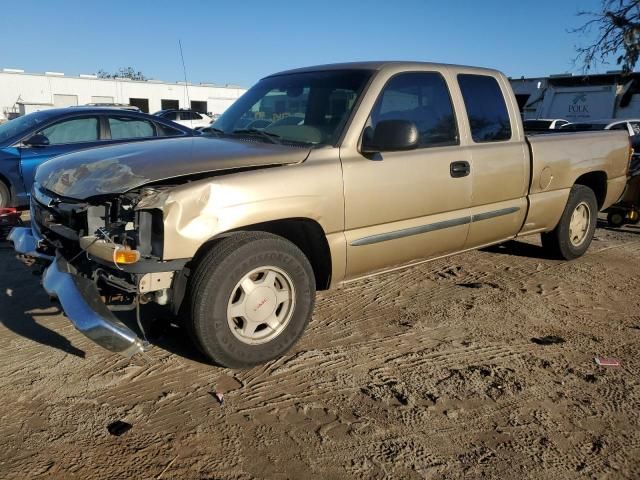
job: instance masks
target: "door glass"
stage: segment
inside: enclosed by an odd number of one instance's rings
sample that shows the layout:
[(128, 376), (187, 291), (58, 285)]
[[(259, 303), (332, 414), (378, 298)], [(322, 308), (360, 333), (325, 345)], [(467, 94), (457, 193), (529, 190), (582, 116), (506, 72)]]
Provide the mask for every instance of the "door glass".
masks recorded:
[(179, 130), (162, 124), (158, 124), (156, 125), (158, 132), (157, 136), (163, 137), (166, 136), (176, 136), (185, 135), (184, 132), (183, 132)]
[(69, 120), (58, 123), (46, 128), (40, 132), (48, 138), (51, 145), (85, 142), (93, 142), (99, 140), (98, 127), (98, 119), (94, 117), (82, 118)]
[(371, 135), (379, 121), (390, 120), (404, 120), (413, 122), (418, 127), (420, 147), (432, 147), (458, 144), (458, 133), (454, 111), (448, 89), (443, 77), (439, 73), (428, 72), (426, 73), (409, 73), (397, 75), (390, 80), (385, 87), (372, 111), (370, 119), (370, 125), (365, 134)]
[(495, 78), (486, 75), (460, 74), (458, 80), (468, 115), (473, 141), (478, 143), (509, 140), (512, 136), (509, 116), (503, 95), (499, 85)]
[(108, 121), (111, 131), (111, 138), (115, 140), (121, 139), (138, 138), (153, 137), (155, 132), (153, 126), (149, 121), (136, 118), (118, 117), (109, 117)]

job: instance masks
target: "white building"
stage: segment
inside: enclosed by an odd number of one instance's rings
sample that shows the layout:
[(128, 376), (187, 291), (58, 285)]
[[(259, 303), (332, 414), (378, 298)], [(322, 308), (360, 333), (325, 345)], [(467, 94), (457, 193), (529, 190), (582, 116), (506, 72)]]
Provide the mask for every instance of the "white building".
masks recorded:
[(153, 113), (161, 109), (190, 108), (203, 113), (220, 114), (247, 89), (233, 85), (195, 84), (181, 82), (171, 83), (156, 80), (136, 81), (123, 78), (109, 79), (100, 79), (95, 75), (68, 76), (58, 72), (47, 72), (43, 74), (31, 74), (18, 69), (3, 69), (0, 73), (0, 122), (21, 115), (44, 109), (94, 103), (117, 103), (137, 106), (144, 112)]
[(640, 117), (640, 73), (636, 72), (625, 75), (620, 71), (610, 71), (605, 73), (585, 75), (560, 74), (544, 77), (509, 79), (524, 119), (563, 119), (573, 122), (588, 121), (604, 119), (635, 119)]

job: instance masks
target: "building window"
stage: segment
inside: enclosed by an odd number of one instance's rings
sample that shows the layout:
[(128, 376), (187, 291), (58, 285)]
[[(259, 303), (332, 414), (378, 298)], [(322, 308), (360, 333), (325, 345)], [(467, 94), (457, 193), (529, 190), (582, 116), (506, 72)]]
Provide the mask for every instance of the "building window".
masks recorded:
[(179, 102), (178, 100), (170, 99), (161, 99), (161, 109), (164, 110), (171, 110), (175, 109), (175, 110), (179, 109)]
[(149, 113), (149, 101), (148, 99), (138, 98), (130, 98), (128, 103), (132, 106), (138, 107), (141, 111), (145, 113)]
[(205, 101), (191, 101), (191, 109), (197, 112), (206, 114), (207, 112), (207, 102)]

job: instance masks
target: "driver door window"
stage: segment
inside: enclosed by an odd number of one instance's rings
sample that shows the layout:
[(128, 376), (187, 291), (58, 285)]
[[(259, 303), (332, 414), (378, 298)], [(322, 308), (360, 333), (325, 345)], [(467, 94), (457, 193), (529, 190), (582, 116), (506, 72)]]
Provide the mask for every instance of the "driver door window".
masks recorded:
[(410, 73), (397, 75), (390, 80), (385, 87), (372, 111), (370, 123), (364, 135), (371, 135), (376, 126), (380, 121), (389, 120), (404, 120), (412, 122), (417, 126), (419, 134), (419, 148), (458, 145), (458, 130), (453, 107), (447, 86), (443, 78), (439, 73), (429, 72), (426, 73)]
[(94, 142), (99, 140), (99, 123), (97, 117), (88, 117), (86, 118), (79, 118), (60, 122), (44, 129), (40, 133), (47, 137), (51, 145), (60, 145), (87, 142)]

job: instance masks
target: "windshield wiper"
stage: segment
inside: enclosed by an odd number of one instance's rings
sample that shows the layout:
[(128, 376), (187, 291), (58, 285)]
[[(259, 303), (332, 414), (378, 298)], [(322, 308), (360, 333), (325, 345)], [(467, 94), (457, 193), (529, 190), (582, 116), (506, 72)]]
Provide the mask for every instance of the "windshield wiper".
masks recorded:
[(270, 142), (276, 144), (281, 144), (280, 135), (279, 135), (254, 128), (250, 128), (248, 129), (237, 129), (232, 132), (234, 134), (241, 134), (258, 135), (266, 139)]

